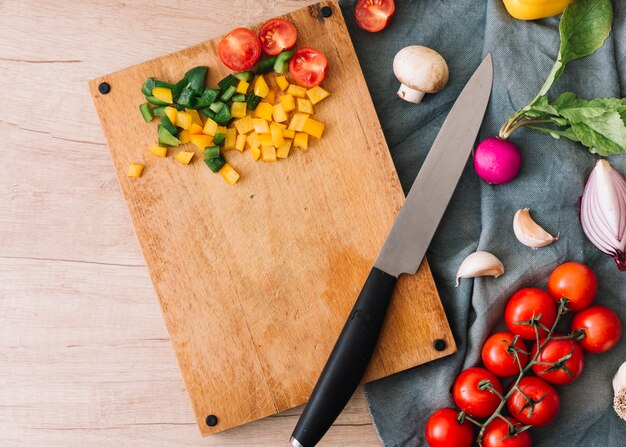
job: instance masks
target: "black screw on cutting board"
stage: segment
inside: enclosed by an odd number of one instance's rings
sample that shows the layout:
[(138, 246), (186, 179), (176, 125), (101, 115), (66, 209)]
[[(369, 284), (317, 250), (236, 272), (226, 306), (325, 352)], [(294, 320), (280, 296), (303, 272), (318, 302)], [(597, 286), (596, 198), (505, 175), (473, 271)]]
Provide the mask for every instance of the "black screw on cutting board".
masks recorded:
[(328, 6), (325, 6), (320, 9), (320, 13), (321, 17), (326, 18), (330, 17), (332, 14), (332, 8)]
[(218, 421), (217, 417), (214, 415), (208, 415), (205, 421), (208, 426), (212, 427), (217, 425)]
[(107, 94), (109, 93), (111, 89), (110, 84), (106, 82), (103, 82), (99, 84), (98, 89), (101, 94)]
[(441, 339), (436, 339), (433, 345), (435, 350), (440, 351), (441, 351), (445, 350), (446, 346), (446, 344), (445, 340)]

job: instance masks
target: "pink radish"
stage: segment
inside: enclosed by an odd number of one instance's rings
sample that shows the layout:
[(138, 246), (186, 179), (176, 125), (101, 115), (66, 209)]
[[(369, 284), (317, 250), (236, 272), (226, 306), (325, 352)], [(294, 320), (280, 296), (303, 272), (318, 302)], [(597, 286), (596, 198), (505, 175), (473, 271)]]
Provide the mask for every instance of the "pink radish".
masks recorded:
[(509, 182), (517, 176), (520, 170), (522, 161), (521, 153), (515, 144), (507, 140), (503, 140), (497, 137), (493, 137), (483, 140), (476, 148), (474, 154), (474, 167), (479, 177), (491, 184), (501, 184)]

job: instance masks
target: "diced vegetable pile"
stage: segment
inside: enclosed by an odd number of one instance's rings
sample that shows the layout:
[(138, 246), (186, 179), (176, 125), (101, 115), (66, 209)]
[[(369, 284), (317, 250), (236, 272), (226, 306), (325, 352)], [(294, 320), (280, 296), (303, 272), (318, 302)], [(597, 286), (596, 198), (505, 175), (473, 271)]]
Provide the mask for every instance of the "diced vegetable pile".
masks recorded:
[[(214, 88), (204, 86), (209, 67), (201, 66), (191, 68), (177, 83), (173, 84), (150, 77), (144, 83), (141, 89), (147, 101), (139, 106), (142, 117), (147, 123), (159, 119), (157, 130), (158, 144), (150, 148), (149, 152), (158, 157), (168, 157), (168, 148), (181, 147), (174, 159), (185, 166), (191, 163), (197, 150), (203, 155), (205, 163), (211, 171), (218, 173), (230, 184), (236, 183), (240, 175), (224, 158), (225, 151), (237, 151), (242, 153), (247, 149), (252, 159), (273, 162), (288, 157), (293, 148), (308, 149), (309, 137), (322, 138), (325, 124), (313, 118), (315, 106), (331, 94), (319, 85), (325, 76), (326, 66), (313, 77), (307, 71), (308, 57), (312, 56), (325, 58), (321, 52), (305, 47), (296, 52), (287, 48), (273, 48), (272, 56), (258, 62), (256, 71), (244, 71), (226, 76)], [(143, 171), (143, 164), (132, 164), (128, 172), (129, 177), (140, 177)], [(304, 51), (295, 68), (290, 71), (290, 60)], [(233, 32), (250, 31), (240, 28), (230, 33), (223, 40), (230, 38)], [(261, 36), (261, 42), (267, 43), (269, 37)], [(188, 143), (196, 148), (184, 148)], [(273, 19), (273, 24), (283, 19)], [(287, 76), (296, 81), (292, 84)], [(219, 57), (224, 61), (222, 51)], [(276, 39), (275, 29), (272, 37)], [(250, 32), (245, 34), (248, 40)], [(295, 34), (292, 39), (295, 44)]]

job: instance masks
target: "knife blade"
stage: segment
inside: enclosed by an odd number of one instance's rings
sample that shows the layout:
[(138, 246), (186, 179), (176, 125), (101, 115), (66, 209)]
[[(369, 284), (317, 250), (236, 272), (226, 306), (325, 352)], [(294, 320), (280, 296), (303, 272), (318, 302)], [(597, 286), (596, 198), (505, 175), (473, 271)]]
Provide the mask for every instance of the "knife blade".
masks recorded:
[(416, 273), (455, 189), (477, 137), (489, 100), (493, 77), (493, 67), (491, 55), (487, 54), (460, 94), (445, 120), (420, 170), (366, 281), (307, 403), (290, 439), (292, 447), (313, 447), (318, 443), (344, 408), (365, 373), (378, 339), (397, 278), (403, 273), (412, 274)]

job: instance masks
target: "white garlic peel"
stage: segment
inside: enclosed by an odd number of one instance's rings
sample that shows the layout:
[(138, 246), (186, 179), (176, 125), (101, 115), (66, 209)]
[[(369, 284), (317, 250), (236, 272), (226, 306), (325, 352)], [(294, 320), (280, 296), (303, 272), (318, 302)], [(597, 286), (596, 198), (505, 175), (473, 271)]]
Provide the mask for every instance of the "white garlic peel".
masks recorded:
[(515, 235), (520, 242), (524, 245), (534, 248), (544, 247), (551, 244), (558, 239), (547, 232), (533, 220), (530, 214), (530, 209), (526, 208), (517, 211), (513, 220), (513, 227)]
[(481, 276), (491, 276), (498, 277), (503, 274), (505, 270), (503, 264), (497, 257), (490, 253), (485, 251), (477, 251), (466, 257), (459, 267), (456, 277), (456, 286), (459, 286), (459, 280), (463, 278), (471, 278)]
[(626, 361), (620, 367), (617, 372), (613, 379), (614, 399), (614, 408), (617, 413), (622, 419), (626, 420)]

